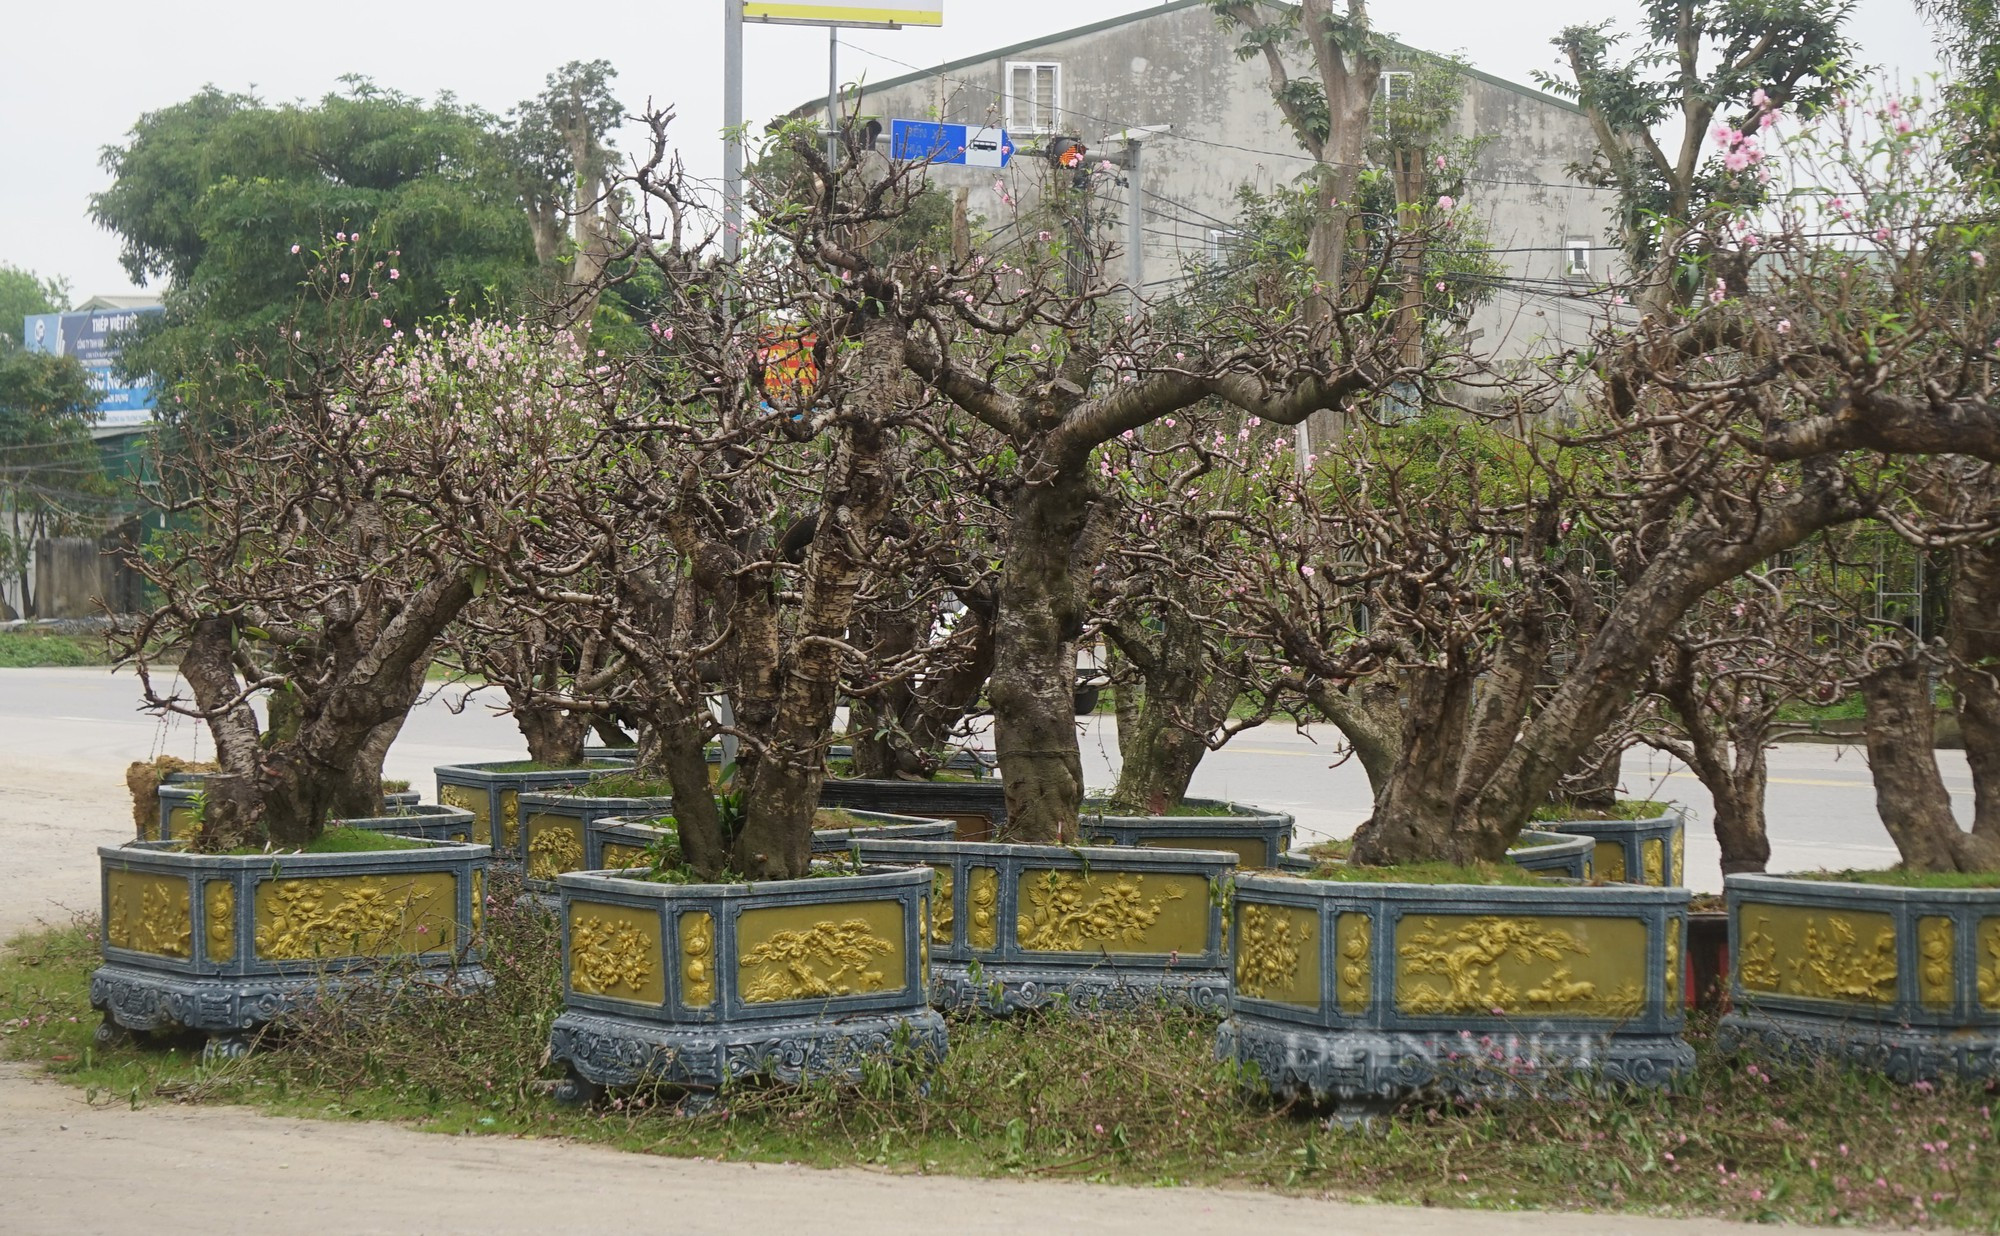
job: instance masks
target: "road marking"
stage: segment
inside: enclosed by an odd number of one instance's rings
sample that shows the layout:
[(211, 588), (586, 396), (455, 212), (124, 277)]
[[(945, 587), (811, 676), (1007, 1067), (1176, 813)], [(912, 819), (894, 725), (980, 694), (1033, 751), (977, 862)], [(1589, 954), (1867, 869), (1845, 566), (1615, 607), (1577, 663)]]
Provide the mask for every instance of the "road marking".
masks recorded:
[[(1229, 743), (1215, 754), (1232, 753), (1283, 756), (1306, 758), (1314, 757), (1337, 758), (1332, 752), (1240, 746)], [(1841, 788), (1872, 789), (1872, 779), (1854, 780), (1833, 780), (1768, 776), (1767, 784), (1777, 784)], [(1662, 773), (1646, 772), (1638, 775), (1640, 779), (1662, 779), (1670, 777), (1699, 780), (1698, 775), (1684, 769)], [(1947, 784), (1970, 784), (1968, 779), (1945, 777)], [(1970, 790), (1953, 789), (1953, 793), (1970, 794)]]

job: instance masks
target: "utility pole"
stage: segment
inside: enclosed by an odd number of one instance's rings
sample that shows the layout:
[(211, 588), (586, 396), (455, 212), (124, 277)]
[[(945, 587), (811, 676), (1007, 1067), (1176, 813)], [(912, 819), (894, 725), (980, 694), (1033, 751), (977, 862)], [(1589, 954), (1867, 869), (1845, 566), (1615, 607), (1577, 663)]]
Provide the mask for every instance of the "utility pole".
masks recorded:
[(724, 11), (724, 99), (723, 114), (724, 136), (724, 222), (723, 251), (725, 259), (733, 262), (739, 254), (743, 211), (742, 177), (743, 159), (743, 0), (722, 0)]
[(837, 60), (839, 43), (837, 26), (828, 26), (828, 132), (827, 147), (828, 165), (830, 174), (837, 168), (840, 158), (840, 123)]
[(1124, 143), (1124, 152), (1119, 162), (1126, 172), (1127, 202), (1126, 283), (1134, 309), (1143, 304), (1145, 283), (1144, 242), (1145, 197), (1143, 183), (1143, 145), (1148, 137), (1171, 133), (1171, 124), (1131, 126), (1105, 137), (1105, 143), (1120, 142)]

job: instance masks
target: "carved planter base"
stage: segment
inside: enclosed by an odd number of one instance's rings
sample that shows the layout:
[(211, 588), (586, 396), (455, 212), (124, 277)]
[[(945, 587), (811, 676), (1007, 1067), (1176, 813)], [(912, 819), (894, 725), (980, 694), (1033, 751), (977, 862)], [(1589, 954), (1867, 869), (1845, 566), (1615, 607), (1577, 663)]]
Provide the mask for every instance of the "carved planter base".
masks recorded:
[(930, 872), (877, 868), (860, 875), (739, 885), (671, 885), (620, 877), (614, 872), (567, 873), (558, 877), (564, 940), (565, 1009), (552, 1028), (550, 1053), (585, 1085), (569, 1087), (568, 1097), (585, 1097), (588, 1088), (656, 1082), (705, 1089), (757, 1074), (792, 1081), (820, 1076), (858, 1080), (865, 1062), (892, 1057), (922, 1063), (937, 1062), (948, 1048), (944, 1022), (925, 1004)]
[(1224, 906), (1235, 853), (1103, 846), (1077, 848), (968, 842), (863, 840), (856, 845), (864, 861), (927, 865), (936, 872), (931, 934), (933, 1003), (1003, 1015), (1060, 1002), (1077, 1007), (1125, 1007), (1161, 1001), (1220, 1009), (1229, 987)]
[(1305, 880), (1249, 873), (1236, 881), (1232, 1014), (1218, 1032), (1217, 1053), (1250, 1067), (1245, 1084), (1359, 1113), (1422, 1096), (1501, 1097), (1583, 1085), (1666, 1085), (1693, 1066), (1693, 1053), (1684, 1041), (1681, 968), (1688, 893), (1677, 889), (1379, 884)]
[(1719, 1048), (1776, 1059), (1827, 1058), (1881, 1072), (1902, 1083), (1954, 1076), (1976, 1079), (2000, 1078), (2000, 888), (1926, 889), (1799, 879), (1767, 875), (1732, 875), (1725, 877), (1732, 1009), (1717, 1026)]
[(360, 986), (416, 984), (417, 991), (475, 990), (491, 983), (476, 948), (488, 854), (486, 847), (436, 840), (416, 849), (316, 855), (199, 855), (156, 841), (100, 848), (104, 964), (91, 977), (91, 999), (113, 1029), (139, 1031), (176, 1027), (234, 1039), (307, 1003)]

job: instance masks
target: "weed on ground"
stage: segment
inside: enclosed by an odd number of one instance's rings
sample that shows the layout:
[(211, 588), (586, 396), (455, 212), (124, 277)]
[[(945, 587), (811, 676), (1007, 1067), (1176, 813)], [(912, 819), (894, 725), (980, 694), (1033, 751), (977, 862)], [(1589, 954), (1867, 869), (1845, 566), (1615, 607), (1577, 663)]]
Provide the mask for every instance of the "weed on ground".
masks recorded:
[(926, 1079), (901, 1068), (878, 1069), (860, 1087), (741, 1085), (705, 1111), (685, 1114), (675, 1092), (626, 1092), (583, 1111), (554, 1103), (542, 1054), (561, 999), (557, 924), (496, 877), (486, 923), (491, 991), (468, 997), (363, 996), (304, 1017), (245, 1058), (204, 1067), (194, 1035), (96, 1048), (86, 980), (97, 959), (94, 922), (20, 938), (0, 963), (0, 1051), (44, 1064), (100, 1104), (243, 1103), (286, 1114), (390, 1121), (444, 1133), (569, 1138), (653, 1153), (937, 1173), (1234, 1186), (1410, 1204), (1712, 1215), (1744, 1219), (2000, 1229), (2000, 1096), (1966, 1085), (1904, 1087), (1846, 1069), (1776, 1070), (1720, 1058), (1704, 1024), (1690, 1031), (1701, 1063), (1682, 1091), (1410, 1108), (1368, 1130), (1330, 1126), (1316, 1113), (1243, 1097), (1235, 1070), (1213, 1058), (1214, 1019), (1166, 1008), (1102, 1017), (1066, 1013), (952, 1023), (950, 1058)]

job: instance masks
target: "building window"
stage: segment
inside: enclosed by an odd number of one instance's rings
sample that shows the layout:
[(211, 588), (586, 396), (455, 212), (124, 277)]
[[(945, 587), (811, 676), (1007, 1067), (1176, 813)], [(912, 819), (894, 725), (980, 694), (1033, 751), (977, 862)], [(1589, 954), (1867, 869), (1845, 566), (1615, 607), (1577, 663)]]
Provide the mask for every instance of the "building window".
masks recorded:
[(1221, 267), (1233, 259), (1242, 235), (1237, 229), (1207, 228), (1205, 240), (1205, 257), (1209, 267)]
[(1378, 92), (1382, 101), (1386, 103), (1407, 101), (1413, 97), (1415, 84), (1415, 72), (1400, 70), (1384, 70), (1378, 78)]
[(1564, 251), (1565, 275), (1574, 278), (1583, 278), (1591, 275), (1591, 254), (1593, 246), (1588, 238), (1571, 237), (1565, 242)]
[(1061, 64), (1053, 62), (1007, 62), (1005, 69), (1005, 125), (1011, 134), (1030, 134), (1055, 132), (1061, 107)]

